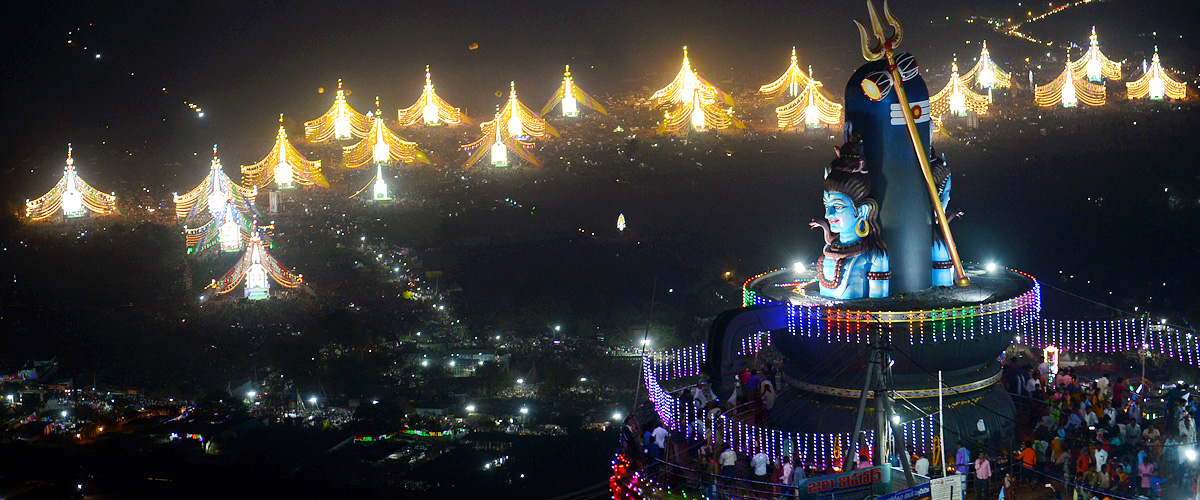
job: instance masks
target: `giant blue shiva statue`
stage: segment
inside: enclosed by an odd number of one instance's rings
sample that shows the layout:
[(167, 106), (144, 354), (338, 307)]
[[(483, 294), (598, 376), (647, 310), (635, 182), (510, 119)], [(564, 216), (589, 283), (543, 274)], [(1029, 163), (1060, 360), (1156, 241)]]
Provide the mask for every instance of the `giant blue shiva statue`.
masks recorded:
[(823, 199), (826, 220), (810, 222), (811, 227), (821, 227), (824, 231), (826, 244), (819, 265), (820, 295), (837, 299), (877, 298), (888, 296), (890, 275), (887, 250), (880, 233), (878, 218), (878, 205), (871, 197), (871, 180), (860, 152), (858, 137), (852, 136), (850, 140), (837, 150), (838, 156), (826, 171)]

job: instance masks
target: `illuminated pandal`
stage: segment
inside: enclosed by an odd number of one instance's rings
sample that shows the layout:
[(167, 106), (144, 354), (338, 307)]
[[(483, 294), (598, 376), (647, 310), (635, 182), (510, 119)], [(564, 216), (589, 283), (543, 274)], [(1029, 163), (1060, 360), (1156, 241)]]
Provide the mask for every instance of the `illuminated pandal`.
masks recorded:
[(365, 137), (371, 127), (367, 118), (350, 107), (346, 101), (345, 92), (339, 79), (335, 102), (331, 108), (322, 116), (311, 121), (305, 122), (305, 129), (306, 139), (310, 142), (318, 143), (333, 140), (345, 140)]
[(683, 64), (681, 70), (670, 84), (654, 93), (650, 98), (651, 108), (669, 107), (658, 129), (659, 134), (679, 133), (685, 131), (689, 123), (695, 131), (707, 131), (710, 127), (721, 131), (730, 128), (744, 129), (745, 125), (732, 114), (734, 102), (732, 96), (709, 83), (698, 75), (691, 67), (687, 49), (685, 45)]
[(443, 123), (452, 125), (465, 122), (470, 123), (469, 119), (457, 108), (450, 105), (436, 94), (431, 79), (429, 66), (426, 65), (425, 84), (422, 94), (412, 106), (398, 111), (399, 126), (408, 126), (422, 122), (426, 125), (438, 125)]
[(377, 109), (367, 135), (359, 142), (351, 146), (343, 146), (343, 165), (348, 168), (359, 168), (372, 162), (383, 163), (396, 162), (413, 163), (418, 161), (426, 164), (431, 163), (425, 153), (418, 148), (416, 143), (404, 139), (392, 132), (384, 123), (377, 97), (376, 101)]
[(259, 235), (255, 234), (250, 237), (244, 254), (232, 268), (219, 280), (213, 280), (207, 288), (215, 289), (216, 294), (225, 294), (231, 292), (245, 281), (245, 296), (253, 301), (269, 297), (270, 280), (286, 288), (299, 288), (303, 283), (302, 275), (295, 274), (285, 268), (267, 251)]
[(1127, 95), (1131, 99), (1149, 98), (1153, 100), (1160, 100), (1165, 97), (1173, 99), (1182, 99), (1186, 96), (1187, 86), (1172, 75), (1165, 71), (1160, 62), (1156, 46), (1151, 65), (1141, 77), (1132, 82), (1126, 82), (1127, 88)]
[(1074, 107), (1080, 102), (1089, 106), (1101, 106), (1105, 104), (1106, 98), (1106, 91), (1104, 86), (1090, 83), (1075, 71), (1068, 54), (1064, 71), (1055, 80), (1034, 89), (1035, 102), (1041, 107), (1052, 107), (1060, 104), (1064, 107)]
[(89, 185), (78, 176), (75, 170), (71, 144), (68, 144), (68, 154), (64, 170), (64, 174), (52, 189), (42, 196), (34, 200), (26, 200), (26, 222), (40, 221), (55, 215), (61, 207), (65, 216), (69, 218), (81, 217), (88, 211), (100, 215), (119, 213), (115, 195), (100, 192)]
[(950, 80), (943, 89), (930, 98), (931, 112), (934, 117), (941, 118), (951, 114), (957, 116), (966, 116), (969, 110), (981, 115), (987, 114), (989, 103), (988, 96), (973, 92), (968, 85), (963, 83), (966, 78), (960, 78), (956, 59), (952, 64), (952, 71)]
[(250, 237), (254, 230), (253, 221), (239, 210), (235, 208), (233, 202), (229, 201), (225, 210), (218, 216), (211, 218), (207, 223), (195, 228), (185, 228), (184, 232), (189, 255), (200, 252), (219, 245), (220, 250), (224, 252), (234, 252), (242, 249), (244, 244)]
[(800, 126), (814, 128), (822, 126), (836, 126), (841, 123), (842, 115), (842, 105), (835, 102), (822, 91), (823, 84), (810, 76), (806, 76), (807, 83), (800, 94), (788, 104), (776, 108), (779, 128), (784, 129)]
[(279, 120), (279, 127), (274, 147), (263, 159), (254, 164), (241, 166), (242, 180), (244, 186), (266, 187), (274, 182), (278, 188), (288, 188), (295, 184), (306, 186), (316, 185), (328, 188), (329, 184), (321, 171), (321, 162), (308, 160), (288, 141), (281, 114)]
[(567, 117), (574, 117), (578, 115), (578, 106), (582, 105), (607, 116), (608, 114), (604, 107), (594, 98), (581, 89), (573, 80), (567, 64), (562, 83), (550, 100), (542, 109), (540, 115), (544, 116), (561, 102), (562, 106), (562, 116)]
[(786, 91), (789, 98), (796, 98), (800, 96), (802, 90), (811, 84), (813, 80), (798, 67), (798, 61), (795, 48), (793, 45), (790, 60), (790, 64), (784, 74), (774, 81), (760, 87), (759, 92), (768, 100), (774, 100)]
[(1121, 63), (1109, 60), (1099, 49), (1097, 36), (1094, 25), (1091, 32), (1089, 49), (1082, 58), (1075, 62), (1073, 69), (1077, 74), (1084, 74), (1089, 81), (1099, 82), (1104, 78), (1115, 80), (1122, 80)]
[(960, 76), (962, 81), (969, 82), (974, 78), (974, 83), (985, 89), (996, 88), (1009, 88), (1011, 84), (1011, 74), (1002, 70), (991, 58), (985, 40), (980, 57), (975, 66), (965, 73)]
[[(472, 152), (462, 168), (465, 170), (470, 168), (490, 152), (492, 166), (509, 166), (507, 151), (511, 150), (519, 157), (536, 167), (541, 167), (541, 161), (528, 151), (534, 147), (534, 143), (517, 138), (511, 133), (514, 129), (511, 121), (506, 121), (506, 117), (502, 110), (498, 110), (493, 120), (480, 124), (482, 136), (477, 140), (460, 148)], [(501, 126), (506, 123), (511, 126)]]

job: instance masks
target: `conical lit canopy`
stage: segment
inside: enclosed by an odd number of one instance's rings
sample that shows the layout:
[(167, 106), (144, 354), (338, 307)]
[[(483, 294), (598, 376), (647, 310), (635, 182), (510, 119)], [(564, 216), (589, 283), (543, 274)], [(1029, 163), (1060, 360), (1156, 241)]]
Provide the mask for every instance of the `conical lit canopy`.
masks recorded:
[(305, 131), (306, 137), (309, 142), (319, 143), (331, 140), (347, 140), (353, 138), (363, 138), (367, 133), (371, 125), (367, 118), (350, 107), (347, 103), (341, 80), (339, 80), (334, 104), (325, 114), (314, 120), (305, 122)]
[(267, 298), (270, 284), (268, 279), (285, 288), (299, 288), (303, 282), (302, 275), (293, 273), (281, 265), (268, 251), (259, 236), (255, 233), (249, 240), (242, 258), (221, 278), (213, 281), (207, 288), (213, 288), (217, 294), (225, 294), (231, 292), (244, 282), (247, 297), (254, 299)]
[(684, 58), (681, 70), (670, 84), (654, 93), (650, 99), (652, 108), (669, 107), (657, 132), (661, 134), (684, 132), (688, 125), (699, 132), (711, 128), (722, 130), (732, 127), (744, 130), (745, 125), (732, 115), (733, 97), (707, 82), (692, 69), (686, 47), (684, 47)]
[(1092, 27), (1089, 48), (1082, 58), (1076, 61), (1072, 69), (1076, 74), (1080, 74), (1092, 81), (1098, 82), (1104, 78), (1121, 81), (1122, 77), (1120, 63), (1108, 59), (1099, 49), (1095, 27)]
[(243, 184), (247, 186), (264, 187), (277, 182), (277, 187), (287, 187), (294, 183), (305, 186), (316, 185), (328, 188), (329, 184), (321, 171), (321, 161), (307, 161), (288, 140), (281, 115), (279, 127), (275, 143), (271, 151), (261, 160), (255, 164), (241, 166)]
[(1141, 77), (1132, 82), (1127, 82), (1127, 95), (1132, 99), (1148, 98), (1157, 100), (1166, 97), (1173, 99), (1182, 99), (1186, 96), (1187, 86), (1164, 69), (1160, 62), (1156, 46), (1151, 65)]
[(451, 106), (437, 95), (432, 84), (429, 66), (426, 65), (425, 84), (422, 94), (412, 106), (398, 111), (399, 126), (409, 126), (421, 122), (427, 125), (433, 125), (441, 123), (452, 125), (470, 121), (459, 109)]
[(1090, 83), (1075, 71), (1068, 55), (1068, 59), (1064, 71), (1055, 80), (1034, 89), (1035, 100), (1038, 106), (1045, 107), (1051, 107), (1061, 105), (1065, 107), (1074, 107), (1081, 102), (1089, 106), (1100, 106), (1106, 103), (1106, 90), (1104, 86)]
[[(547, 134), (560, 138), (559, 132), (539, 115), (535, 113), (518, 99), (515, 87), (515, 82), (510, 82), (510, 93), (508, 99), (497, 115), (499, 120), (507, 130), (508, 134), (514, 137), (529, 137), (544, 138)], [(481, 128), (485, 127), (481, 123)]]
[(592, 109), (604, 115), (608, 114), (604, 107), (594, 98), (583, 90), (574, 82), (570, 72), (569, 65), (567, 65), (562, 83), (550, 100), (542, 109), (540, 115), (544, 116), (561, 102), (563, 116), (577, 116), (579, 105)]
[(794, 127), (802, 127), (835, 126), (841, 123), (842, 105), (835, 102), (822, 90), (823, 84), (806, 75), (807, 82), (795, 99), (785, 105), (775, 108), (780, 129), (786, 129)]
[(415, 142), (408, 141), (398, 136), (385, 125), (379, 110), (378, 98), (376, 98), (377, 113), (374, 117), (368, 134), (360, 141), (354, 145), (343, 147), (343, 165), (348, 168), (358, 168), (373, 162), (385, 163), (397, 161), (407, 163), (419, 162), (429, 164), (429, 158), (420, 150)]
[(970, 89), (969, 83), (964, 83), (964, 79), (960, 78), (956, 60), (952, 64), (951, 79), (943, 89), (930, 98), (931, 112), (934, 117), (942, 118), (949, 114), (960, 116), (965, 116), (968, 110), (981, 115), (987, 114), (989, 103), (987, 95), (978, 94)]
[(184, 232), (189, 255), (219, 246), (222, 251), (236, 251), (242, 249), (253, 232), (253, 220), (248, 217), (241, 211), (236, 209), (232, 201), (228, 201), (226, 210), (222, 211), (218, 216), (210, 218), (208, 222), (196, 227), (185, 227)]
[(226, 208), (231, 206), (251, 220), (256, 219), (261, 215), (254, 203), (254, 199), (257, 194), (257, 187), (244, 188), (232, 182), (222, 169), (215, 145), (209, 173), (201, 183), (185, 194), (174, 196), (176, 216), (184, 221), (185, 226), (201, 227), (208, 217), (219, 218)]
[(984, 40), (982, 51), (980, 57), (975, 66), (961, 76), (961, 80), (968, 86), (972, 85), (972, 80), (982, 88), (1009, 88), (1011, 83), (1011, 77), (1010, 73), (1003, 71), (990, 57), (986, 42)]
[(507, 120), (502, 110), (497, 112), (493, 120), (481, 124), (482, 136), (477, 140), (469, 144), (462, 146), (462, 150), (472, 152), (462, 168), (466, 170), (491, 153), (493, 166), (508, 166), (507, 154), (510, 150), (519, 157), (536, 167), (541, 167), (541, 162), (528, 151), (534, 147), (533, 143), (513, 137), (510, 133), (510, 127), (504, 125)]
[(805, 74), (799, 67), (795, 47), (792, 48), (790, 64), (786, 71), (778, 79), (771, 83), (764, 85), (759, 89), (759, 93), (764, 95), (768, 100), (772, 100), (786, 93), (788, 97), (795, 98), (800, 97), (801, 93), (812, 81), (809, 75)]
[(63, 175), (53, 188), (41, 197), (26, 202), (26, 218), (28, 222), (44, 220), (56, 214), (60, 208), (67, 217), (80, 217), (88, 211), (100, 215), (118, 214), (115, 195), (100, 192), (89, 185), (77, 175), (72, 154), (73, 148), (68, 143), (68, 154)]

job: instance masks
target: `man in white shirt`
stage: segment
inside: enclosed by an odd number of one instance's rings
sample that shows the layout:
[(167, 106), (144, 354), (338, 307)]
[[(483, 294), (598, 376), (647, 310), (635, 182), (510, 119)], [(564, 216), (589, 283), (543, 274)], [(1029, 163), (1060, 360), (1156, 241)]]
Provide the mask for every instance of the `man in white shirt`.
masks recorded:
[(724, 451), (719, 455), (718, 462), (721, 468), (721, 475), (729, 477), (735, 477), (736, 473), (735, 466), (737, 459), (737, 453), (731, 448), (733, 447), (727, 445)]
[(930, 464), (930, 460), (924, 455), (920, 455), (919, 459), (915, 462), (915, 473), (924, 476), (928, 476)]
[(1109, 455), (1110, 454), (1101, 447), (1096, 449), (1094, 453), (1096, 469), (1097, 472), (1102, 472), (1104, 466), (1107, 462)]
[(652, 432), (652, 435), (656, 443), (661, 450), (666, 450), (670, 433), (665, 429), (660, 422)]
[(764, 451), (760, 451), (752, 457), (750, 464), (753, 470), (753, 480), (763, 482), (769, 482), (770, 478), (767, 472), (767, 465), (771, 462), (769, 457)]

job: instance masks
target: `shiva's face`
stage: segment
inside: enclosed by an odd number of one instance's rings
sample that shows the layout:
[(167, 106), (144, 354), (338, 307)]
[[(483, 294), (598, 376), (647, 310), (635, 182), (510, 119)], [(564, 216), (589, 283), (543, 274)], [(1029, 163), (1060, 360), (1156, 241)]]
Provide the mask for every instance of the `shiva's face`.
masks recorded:
[(823, 197), (823, 201), (825, 209), (825, 216), (830, 226), (830, 230), (841, 235), (844, 242), (851, 234), (857, 239), (855, 228), (859, 221), (867, 216), (869, 208), (865, 205), (856, 209), (851, 199), (846, 194), (825, 191)]

